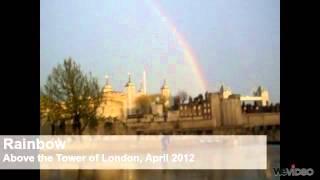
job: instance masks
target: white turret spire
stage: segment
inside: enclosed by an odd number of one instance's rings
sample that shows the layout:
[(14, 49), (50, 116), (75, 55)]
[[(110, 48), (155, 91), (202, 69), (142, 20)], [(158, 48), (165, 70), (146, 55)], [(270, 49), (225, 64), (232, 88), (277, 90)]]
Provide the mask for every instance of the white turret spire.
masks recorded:
[(131, 73), (128, 73), (128, 81), (125, 86), (127, 87), (130, 86), (134, 86), (134, 84), (132, 82), (131, 77)]
[(131, 74), (132, 73), (128, 72), (128, 82), (131, 83)]
[(144, 68), (143, 75), (143, 80), (142, 84), (143, 88), (142, 86), (143, 90), (142, 88), (144, 94), (148, 93), (147, 92), (147, 88), (146, 79), (146, 72)]
[(106, 81), (106, 85), (104, 87), (104, 92), (111, 92), (112, 91), (112, 87), (109, 83), (109, 77), (107, 74), (105, 77)]
[(106, 85), (109, 85), (109, 76), (107, 75), (105, 75), (106, 83)]

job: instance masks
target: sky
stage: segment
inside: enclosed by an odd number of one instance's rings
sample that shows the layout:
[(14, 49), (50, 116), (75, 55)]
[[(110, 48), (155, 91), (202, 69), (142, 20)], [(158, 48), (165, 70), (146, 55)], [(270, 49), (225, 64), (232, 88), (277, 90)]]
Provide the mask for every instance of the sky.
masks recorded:
[[(40, 85), (44, 84), (53, 67), (70, 57), (80, 64), (84, 72), (90, 72), (98, 79), (101, 86), (105, 84), (105, 75), (109, 76), (114, 90), (122, 91), (130, 73), (137, 89), (140, 85), (144, 68), (147, 75), (147, 91), (151, 93), (158, 93), (165, 78), (173, 94), (183, 90), (194, 96), (203, 92), (201, 80), (205, 82), (205, 89), (210, 92), (217, 91), (221, 84), (230, 87), (233, 93), (248, 95), (260, 85), (267, 89), (273, 102), (280, 102), (280, 0), (185, 0), (89, 0), (41, 0), (40, 11)], [(192, 63), (187, 58), (185, 52), (192, 52)], [(184, 46), (178, 41), (184, 39)]]

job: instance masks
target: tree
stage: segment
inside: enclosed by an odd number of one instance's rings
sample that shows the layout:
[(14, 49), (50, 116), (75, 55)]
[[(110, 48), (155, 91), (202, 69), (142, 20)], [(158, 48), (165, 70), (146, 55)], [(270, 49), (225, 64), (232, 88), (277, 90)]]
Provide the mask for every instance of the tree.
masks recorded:
[[(51, 135), (55, 135), (56, 133), (56, 131), (55, 126), (57, 122), (62, 121), (63, 121), (63, 116), (62, 116), (60, 108), (58, 104), (53, 103), (49, 97), (49, 96), (46, 95), (42, 89), (40, 89), (40, 116), (41, 124), (49, 124), (51, 128)], [(62, 131), (64, 131), (63, 128)]]
[(72, 120), (73, 130), (74, 134), (81, 134), (87, 126), (89, 124), (96, 124), (95, 122), (98, 118), (96, 115), (96, 111), (100, 103), (101, 99), (102, 92), (99, 86), (96, 78), (92, 77), (91, 72), (89, 75), (82, 72), (80, 66), (74, 61), (70, 58), (68, 58), (61, 64), (57, 65), (48, 77), (46, 84), (44, 85), (44, 89), (42, 95), (45, 100), (47, 107), (50, 113), (53, 122), (58, 120), (63, 123), (67, 120)]
[(146, 114), (150, 112), (151, 106), (151, 99), (150, 97), (146, 95), (141, 95), (143, 96), (139, 96), (135, 101), (136, 104), (142, 114)]
[(178, 109), (180, 105), (180, 98), (177, 96), (176, 95), (173, 99), (173, 103), (172, 110), (178, 110)]
[(188, 96), (187, 92), (183, 91), (179, 91), (177, 94), (177, 97), (179, 97), (180, 103), (181, 104), (185, 103), (188, 98)]

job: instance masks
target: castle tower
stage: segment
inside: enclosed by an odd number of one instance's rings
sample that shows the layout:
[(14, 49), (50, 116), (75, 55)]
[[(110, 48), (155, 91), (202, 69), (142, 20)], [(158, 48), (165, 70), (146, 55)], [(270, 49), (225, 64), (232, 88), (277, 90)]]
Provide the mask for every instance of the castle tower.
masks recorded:
[(170, 104), (170, 90), (166, 82), (166, 80), (164, 80), (164, 82), (161, 88), (161, 96), (164, 97), (165, 102), (164, 103), (164, 104), (167, 108)]
[(112, 91), (112, 87), (109, 83), (109, 76), (107, 75), (105, 76), (106, 82), (106, 83), (103, 90), (104, 93), (107, 93)]
[(132, 83), (131, 79), (131, 75), (129, 72), (128, 77), (129, 75), (128, 81), (125, 86), (125, 91), (127, 98), (127, 114), (129, 115), (134, 114), (135, 107), (135, 103), (136, 91), (134, 83)]
[(257, 90), (254, 94), (256, 96), (257, 96), (261, 97), (262, 101), (261, 99), (262, 106), (266, 106), (269, 102), (269, 95), (268, 91), (261, 86), (259, 86)]
[(225, 87), (223, 84), (222, 84), (220, 88), (220, 94), (222, 95), (223, 99), (227, 99), (231, 94), (232, 96), (232, 93), (230, 89)]
[(164, 82), (161, 88), (161, 95), (166, 98), (169, 98), (170, 96), (170, 90), (166, 82), (166, 80), (164, 80)]

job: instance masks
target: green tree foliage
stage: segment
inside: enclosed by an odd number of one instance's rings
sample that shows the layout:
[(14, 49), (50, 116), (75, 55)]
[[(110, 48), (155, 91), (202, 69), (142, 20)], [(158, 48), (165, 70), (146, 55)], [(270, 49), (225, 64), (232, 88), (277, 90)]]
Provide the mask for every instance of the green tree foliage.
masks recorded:
[(177, 97), (178, 97), (180, 101), (180, 105), (181, 104), (185, 103), (188, 98), (188, 96), (187, 92), (183, 91), (179, 91), (176, 96)]
[(98, 118), (96, 115), (96, 111), (100, 103), (101, 99), (102, 92), (99, 86), (96, 78), (92, 77), (91, 72), (90, 74), (86, 74), (82, 72), (80, 66), (74, 61), (70, 58), (63, 61), (63, 64), (58, 65), (54, 68), (49, 76), (41, 94), (44, 107), (47, 109), (48, 119), (53, 122), (58, 121), (62, 121), (63, 123), (68, 120), (72, 121), (73, 130), (75, 134), (82, 134), (83, 130), (89, 125), (90, 127), (95, 126)]
[(173, 99), (173, 106), (170, 108), (173, 110), (178, 110), (180, 105), (180, 98), (177, 96), (176, 95)]
[(141, 95), (143, 96), (139, 96), (135, 101), (136, 104), (141, 113), (144, 114), (150, 113), (151, 105), (151, 99), (150, 97), (146, 95)]

